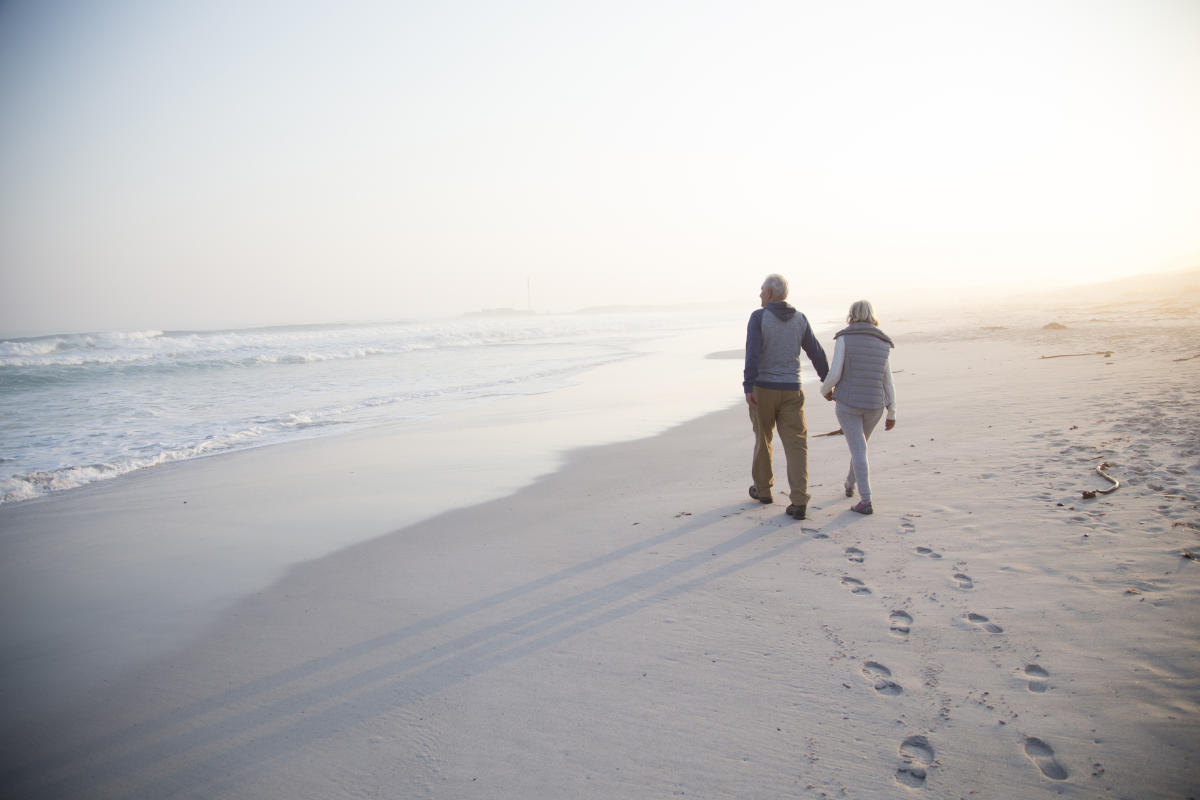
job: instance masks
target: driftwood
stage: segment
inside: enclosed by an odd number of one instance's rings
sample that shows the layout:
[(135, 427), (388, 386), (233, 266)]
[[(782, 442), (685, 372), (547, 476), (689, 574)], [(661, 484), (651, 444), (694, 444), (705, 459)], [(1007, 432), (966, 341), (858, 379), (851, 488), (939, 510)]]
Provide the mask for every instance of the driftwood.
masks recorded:
[(1177, 362), (1181, 362), (1191, 360), (1196, 358), (1200, 358), (1200, 353), (1190, 356), (1181, 358), (1173, 359), (1173, 361)]
[(1040, 359), (1049, 359), (1066, 357), (1099, 356), (1111, 357), (1114, 351), (1096, 351), (1098, 352), (1086, 353), (1064, 354), (1045, 356), (1040, 356)]
[(1101, 494), (1108, 494), (1114, 491), (1120, 487), (1120, 482), (1105, 472), (1103, 471), (1111, 466), (1106, 462), (1097, 466), (1096, 470), (1099, 475), (1114, 484), (1106, 489), (1094, 490), (1085, 490), (1081, 492), (1084, 499), (1091, 499)]
[(840, 435), (844, 435), (844, 431), (840, 428), (838, 429), (827, 433), (819, 434), (815, 434), (814, 438), (834, 436)]

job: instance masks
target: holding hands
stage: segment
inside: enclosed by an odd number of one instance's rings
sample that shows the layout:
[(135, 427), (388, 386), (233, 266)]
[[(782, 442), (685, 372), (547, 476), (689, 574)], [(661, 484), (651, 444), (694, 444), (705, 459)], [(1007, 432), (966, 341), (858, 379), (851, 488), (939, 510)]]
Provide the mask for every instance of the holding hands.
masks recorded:
[[(890, 431), (896, 426), (896, 419), (887, 419), (885, 422), (885, 431)], [(823, 395), (827, 401), (833, 401), (835, 398), (835, 393), (836, 387), (830, 390)]]

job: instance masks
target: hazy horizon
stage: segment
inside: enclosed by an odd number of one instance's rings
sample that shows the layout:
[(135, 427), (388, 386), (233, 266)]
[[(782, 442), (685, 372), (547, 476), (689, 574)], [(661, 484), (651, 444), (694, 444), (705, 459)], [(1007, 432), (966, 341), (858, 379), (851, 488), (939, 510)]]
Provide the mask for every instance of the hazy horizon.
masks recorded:
[(612, 305), (754, 302), (763, 274), (782, 271), (798, 298), (894, 297), (930, 292), (952, 299), (1085, 284), (1200, 265), (1200, 7), (1189, 0), (977, 3), (653, 2), (591, 4), (450, 2), (422, 8), (382, 2), (164, 4), (147, 0), (0, 3), (0, 337), (106, 330), (199, 329), (400, 319), (508, 307), (546, 312)]

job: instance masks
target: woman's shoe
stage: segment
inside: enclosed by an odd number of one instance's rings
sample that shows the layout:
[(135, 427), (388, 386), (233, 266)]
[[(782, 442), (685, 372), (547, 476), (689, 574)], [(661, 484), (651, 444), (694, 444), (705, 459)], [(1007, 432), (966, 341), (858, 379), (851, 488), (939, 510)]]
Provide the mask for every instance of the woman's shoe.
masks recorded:
[(855, 491), (853, 486), (848, 486), (848, 485), (844, 487), (846, 497), (853, 497)]
[(850, 510), (857, 513), (865, 515), (869, 515), (873, 514), (872, 504), (868, 501), (861, 501), (850, 509)]

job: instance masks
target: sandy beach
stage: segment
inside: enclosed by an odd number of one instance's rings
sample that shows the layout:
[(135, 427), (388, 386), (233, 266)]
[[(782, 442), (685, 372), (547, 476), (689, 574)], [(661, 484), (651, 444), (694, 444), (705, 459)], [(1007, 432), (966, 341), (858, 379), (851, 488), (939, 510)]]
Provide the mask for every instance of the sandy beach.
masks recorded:
[[(1200, 1), (556, 3), (0, 2), (0, 800), (1200, 800), (1200, 10)], [(743, 388), (746, 343), (764, 335), (748, 366), (764, 413), (807, 395), (808, 517), (790, 516), (785, 449), (775, 440), (773, 503), (757, 502), (767, 483)], [(845, 404), (878, 404), (885, 360), (894, 383), (895, 426), (871, 437), (870, 513), (843, 489), (860, 415), (823, 399), (817, 369), (827, 360)], [(834, 344), (866, 298), (895, 350), (865, 326)], [(792, 338), (808, 353), (795, 376)]]
[[(328, 482), (358, 463), (384, 461), (397, 443), (378, 436), (311, 441), (189, 462), (0, 510), (6, 649), (0, 795), (29, 798), (997, 798), (1184, 798), (1200, 796), (1200, 510), (1200, 328), (1193, 314), (1145, 304), (1010, 314), (988, 309), (949, 323), (914, 317), (883, 321), (894, 338), (899, 425), (872, 438), (873, 517), (851, 514), (840, 484), (849, 459), (840, 436), (810, 437), (811, 507), (803, 523), (746, 497), (751, 443), (736, 359), (709, 360), (729, 373), (730, 406), (648, 438), (575, 450), (562, 464), (524, 464), (510, 491), (480, 500), (451, 460), (431, 466), (462, 507), (404, 524), (406, 499), (384, 483)], [(376, 526), (381, 534), (265, 573), (255, 554), (290, 546), (286, 538), (256, 540), (259, 529), (330, 535)], [(833, 406), (809, 392), (809, 435), (836, 430)], [(133, 598), (110, 588), (158, 570), (163, 577)], [(1081, 492), (1108, 488), (1099, 465), (1122, 486), (1090, 500)], [(490, 432), (473, 431), (472, 446), (488, 446)], [(177, 540), (214, 544), (183, 553)], [(288, 474), (287, 492), (265, 477)]]

